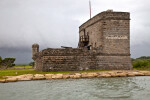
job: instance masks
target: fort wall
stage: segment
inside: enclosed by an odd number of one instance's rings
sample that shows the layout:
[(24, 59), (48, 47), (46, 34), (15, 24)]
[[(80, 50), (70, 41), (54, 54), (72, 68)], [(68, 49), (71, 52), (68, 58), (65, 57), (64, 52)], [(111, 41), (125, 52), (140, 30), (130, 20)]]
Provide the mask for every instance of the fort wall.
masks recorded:
[(132, 69), (132, 67), (130, 57), (129, 55), (116, 55), (100, 54), (96, 53), (98, 52), (93, 53), (94, 51), (92, 51), (85, 49), (46, 49), (42, 51), (41, 52), (36, 54), (34, 58), (35, 58), (36, 70), (47, 72), (52, 71), (68, 71), (85, 70), (108, 70), (117, 69), (115, 70), (123, 69), (127, 70)]
[(114, 12), (110, 10), (109, 11), (105, 11), (98, 14), (83, 24), (79, 27), (79, 43), (78, 48), (65, 48), (53, 49), (51, 48), (45, 49), (39, 52), (39, 46), (35, 43), (32, 47), (33, 54), (33, 58), (35, 62), (35, 69), (41, 71), (47, 72), (52, 71), (67, 71), (88, 70), (128, 70), (132, 69), (132, 66), (130, 56), (130, 13), (126, 12)]

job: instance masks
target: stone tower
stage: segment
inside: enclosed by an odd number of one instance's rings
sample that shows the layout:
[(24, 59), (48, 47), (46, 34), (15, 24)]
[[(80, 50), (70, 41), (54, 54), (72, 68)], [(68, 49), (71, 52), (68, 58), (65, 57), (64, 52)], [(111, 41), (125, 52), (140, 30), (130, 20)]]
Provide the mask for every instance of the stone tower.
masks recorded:
[(39, 45), (35, 43), (35, 44), (32, 45), (32, 59), (34, 55), (39, 52)]
[(104, 54), (113, 54), (130, 55), (130, 13), (126, 12), (113, 12), (113, 10), (109, 10), (102, 12), (92, 18), (83, 24), (79, 27), (79, 48), (84, 48), (82, 47), (90, 46), (91, 49), (95, 49)]

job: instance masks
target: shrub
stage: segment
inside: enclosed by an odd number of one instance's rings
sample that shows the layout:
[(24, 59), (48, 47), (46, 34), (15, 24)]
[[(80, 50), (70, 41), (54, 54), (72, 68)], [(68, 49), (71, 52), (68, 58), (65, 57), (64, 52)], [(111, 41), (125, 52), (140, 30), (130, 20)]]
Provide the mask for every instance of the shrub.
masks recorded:
[(145, 60), (140, 60), (133, 62), (133, 67), (136, 68), (140, 68), (149, 66), (149, 62)]
[(7, 69), (9, 67), (13, 67), (14, 65), (14, 61), (17, 59), (13, 58), (8, 58), (2, 59), (2, 57), (0, 57), (0, 67), (3, 69)]

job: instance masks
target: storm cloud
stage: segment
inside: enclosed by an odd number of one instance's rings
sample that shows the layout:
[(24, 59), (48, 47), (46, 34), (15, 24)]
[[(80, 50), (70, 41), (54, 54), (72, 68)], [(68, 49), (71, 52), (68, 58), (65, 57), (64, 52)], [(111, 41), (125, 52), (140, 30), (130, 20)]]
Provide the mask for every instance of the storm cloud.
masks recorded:
[[(16, 63), (28, 63), (32, 61), (31, 56), (31, 47), (33, 43), (38, 43), (40, 46), (40, 50), (47, 48), (58, 48), (61, 46), (70, 46), (76, 48), (78, 43), (78, 27), (83, 23), (89, 19), (89, 3), (88, 5), (89, 0), (0, 0), (0, 56), (5, 57), (16, 57)], [(92, 16), (97, 14), (108, 9), (112, 9), (115, 11), (121, 11), (130, 12), (131, 16), (131, 32), (130, 30), (131, 38), (131, 56), (135, 58), (141, 56), (150, 56), (150, 19), (149, 21), (150, 13), (150, 0), (91, 0), (92, 4)]]

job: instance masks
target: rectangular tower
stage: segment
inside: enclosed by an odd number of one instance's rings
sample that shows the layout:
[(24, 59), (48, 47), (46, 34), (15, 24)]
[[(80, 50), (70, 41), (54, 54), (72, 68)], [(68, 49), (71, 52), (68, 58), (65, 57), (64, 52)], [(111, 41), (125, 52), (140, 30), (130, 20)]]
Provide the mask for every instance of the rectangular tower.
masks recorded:
[(111, 70), (117, 69), (121, 70), (125, 69), (127, 70), (132, 69), (132, 65), (130, 57), (130, 13), (126, 12), (113, 12), (112, 10), (108, 10), (98, 14), (92, 18), (90, 19), (79, 27), (79, 48), (81, 48), (90, 47), (91, 55), (92, 53), (95, 57), (96, 65), (96, 69), (99, 70), (108, 70), (113, 69)]
[(113, 12), (112, 10), (109, 10), (102, 12), (95, 16), (91, 19), (86, 22), (80, 26), (79, 31), (79, 48), (82, 48), (87, 46), (91, 46), (91, 49), (96, 49), (100, 51), (101, 53), (108, 54), (121, 54), (130, 55), (130, 13), (126, 12)]

